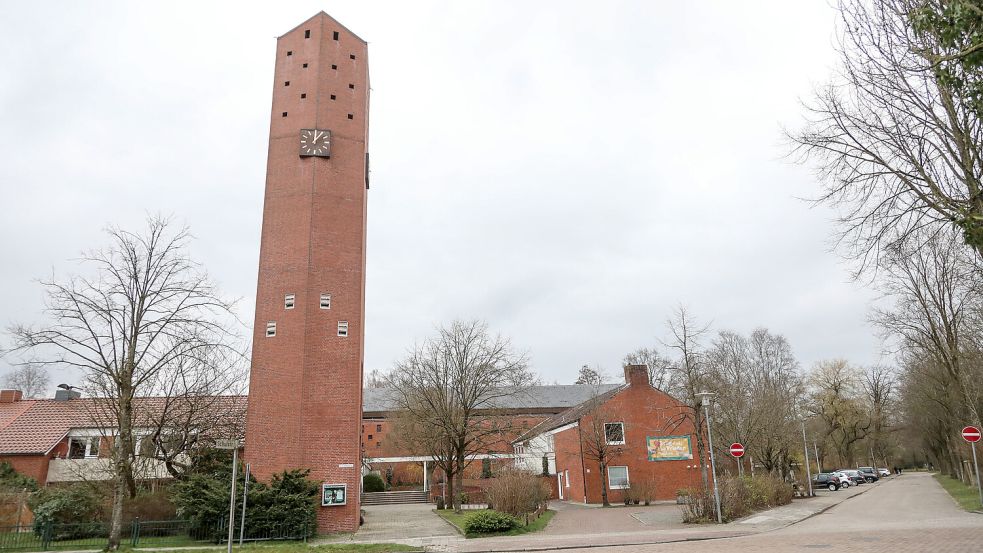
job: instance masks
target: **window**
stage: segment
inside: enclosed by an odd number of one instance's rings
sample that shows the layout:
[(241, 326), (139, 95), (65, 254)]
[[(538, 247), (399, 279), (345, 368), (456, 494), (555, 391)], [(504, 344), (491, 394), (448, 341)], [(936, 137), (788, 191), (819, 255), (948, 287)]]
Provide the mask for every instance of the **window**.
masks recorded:
[(382, 426), (381, 424), (377, 424), (376, 427), (376, 432), (382, 432)]
[(285, 88), (286, 87), (290, 86), (290, 81), (285, 81), (284, 84)]
[(339, 33), (338, 31), (334, 31), (333, 34), (333, 39), (335, 40), (339, 40)]
[(331, 309), (331, 295), (327, 293), (322, 293), (320, 296), (320, 309)]
[(367, 437), (368, 440), (372, 440), (373, 439), (373, 435), (371, 434), (370, 433)]
[(624, 427), (623, 423), (620, 422), (616, 423), (604, 423), (604, 429), (607, 445), (620, 445), (625, 444)]
[(381, 442), (376, 442), (376, 448), (380, 448), (381, 446)]
[(336, 95), (332, 94), (330, 96), (330, 100), (336, 100)]
[(629, 489), (628, 466), (611, 466), (607, 468), (608, 472), (608, 478), (609, 488), (614, 489)]
[(293, 52), (291, 51), (287, 51), (286, 54), (288, 56), (292, 56)]
[(348, 337), (348, 321), (339, 321), (337, 327), (337, 335), (340, 337)]
[(305, 39), (309, 39), (311, 35), (311, 31), (309, 30), (305, 30)]
[(302, 68), (308, 68), (308, 63), (303, 63), (302, 66)]
[(306, 93), (302, 93), (300, 97), (302, 98), (300, 99), (305, 99), (307, 97)]
[(567, 488), (571, 487), (570, 486), (569, 470), (565, 470), (564, 472), (565, 486)]
[(99, 453), (100, 437), (96, 436), (94, 437), (73, 437), (69, 439), (69, 447), (68, 458), (73, 459), (96, 458)]
[(284, 301), (284, 309), (294, 309), (295, 305), (295, 294), (286, 294)]
[(350, 59), (354, 60), (355, 58), (356, 60), (356, 56), (354, 54), (350, 54)]
[(355, 87), (355, 85), (351, 83), (347, 86), (351, 89), (354, 89)]
[(347, 118), (350, 120), (354, 119), (353, 118), (353, 114), (349, 114), (351, 113), (347, 114)]
[(337, 66), (336, 64), (332, 64), (331, 67), (332, 70), (337, 70)]
[(266, 337), (274, 337), (276, 334), (276, 321), (268, 321), (266, 328)]
[(284, 111), (286, 112), (282, 112), (282, 117), (287, 117), (288, 113), (288, 112)]

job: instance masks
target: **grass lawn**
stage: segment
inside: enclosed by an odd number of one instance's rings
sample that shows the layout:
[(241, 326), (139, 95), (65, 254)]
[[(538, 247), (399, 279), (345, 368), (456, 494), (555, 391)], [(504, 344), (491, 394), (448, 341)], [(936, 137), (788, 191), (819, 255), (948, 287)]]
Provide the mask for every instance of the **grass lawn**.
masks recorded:
[(541, 531), (546, 527), (556, 512), (548, 509), (539, 518), (532, 522), (527, 526), (520, 526), (509, 531), (503, 532), (484, 534), (465, 534), (464, 529), (464, 520), (468, 514), (476, 511), (465, 511), (459, 515), (452, 510), (448, 509), (446, 510), (435, 510), (437, 514), (455, 526), (461, 534), (465, 535), (466, 538), (477, 538), (497, 536), (510, 536), (519, 535)]
[(959, 480), (936, 472), (933, 476), (942, 486), (964, 510), (973, 511), (983, 509), (980, 502), (977, 488), (965, 485)]

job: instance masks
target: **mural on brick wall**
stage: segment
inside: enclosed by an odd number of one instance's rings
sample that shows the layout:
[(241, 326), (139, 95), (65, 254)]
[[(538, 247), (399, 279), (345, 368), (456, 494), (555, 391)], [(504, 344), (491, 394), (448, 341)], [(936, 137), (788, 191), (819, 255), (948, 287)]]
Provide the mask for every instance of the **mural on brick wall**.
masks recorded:
[(690, 436), (649, 436), (646, 440), (649, 461), (684, 460), (693, 458)]

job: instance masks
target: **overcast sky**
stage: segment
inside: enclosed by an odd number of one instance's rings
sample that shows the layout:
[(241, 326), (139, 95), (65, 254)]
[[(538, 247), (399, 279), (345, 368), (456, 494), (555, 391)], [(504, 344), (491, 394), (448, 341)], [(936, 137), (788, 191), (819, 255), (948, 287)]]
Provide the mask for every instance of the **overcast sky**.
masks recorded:
[(197, 236), (192, 250), (230, 297), (241, 297), (240, 316), (251, 324), (253, 317), (276, 37), (323, 9), (370, 43), (372, 186), (369, 199), (365, 370), (390, 367), (412, 344), (452, 318), (482, 318), (530, 354), (533, 366), (547, 381), (571, 382), (585, 362), (617, 373), (625, 352), (658, 343), (674, 305), (682, 304), (715, 328), (747, 332), (760, 325), (787, 337), (805, 368), (820, 359), (839, 356), (864, 365), (882, 360), (880, 341), (865, 320), (874, 292), (850, 280), (850, 267), (829, 250), (833, 213), (800, 200), (819, 190), (811, 169), (788, 162), (781, 128), (801, 123), (801, 101), (834, 70), (834, 13), (825, 0), (753, 2), (356, 2), (6, 2), (0, 5), (0, 324), (38, 321), (42, 298), (37, 277), (71, 274), (78, 252), (107, 243), (102, 230), (108, 223), (139, 230), (147, 212), (171, 214)]

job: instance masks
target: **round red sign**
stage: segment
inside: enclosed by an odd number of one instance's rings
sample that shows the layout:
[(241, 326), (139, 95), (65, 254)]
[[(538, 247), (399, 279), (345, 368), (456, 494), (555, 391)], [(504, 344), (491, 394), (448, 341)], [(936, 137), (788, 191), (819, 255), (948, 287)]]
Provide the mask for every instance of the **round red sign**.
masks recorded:
[(745, 449), (743, 445), (739, 443), (734, 443), (730, 445), (729, 451), (732, 456), (739, 458), (743, 456), (745, 452)]
[(979, 442), (981, 438), (981, 433), (980, 429), (974, 426), (967, 426), (962, 429), (961, 435), (963, 439), (968, 442), (974, 443), (975, 442)]

